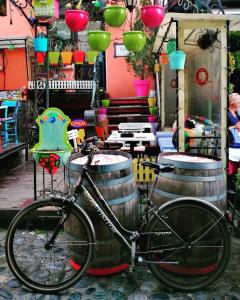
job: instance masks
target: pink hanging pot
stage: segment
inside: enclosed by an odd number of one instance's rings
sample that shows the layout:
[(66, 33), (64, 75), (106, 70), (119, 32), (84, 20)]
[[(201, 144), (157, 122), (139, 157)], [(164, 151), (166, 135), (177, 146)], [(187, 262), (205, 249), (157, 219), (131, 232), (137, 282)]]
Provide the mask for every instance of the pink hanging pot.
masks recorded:
[(88, 12), (81, 10), (77, 10), (66, 10), (65, 13), (65, 21), (70, 30), (74, 32), (83, 31), (86, 27), (88, 23), (89, 17), (89, 16)]
[(164, 18), (164, 7), (160, 5), (146, 5), (141, 8), (141, 19), (144, 25), (150, 28), (154, 28), (159, 27), (162, 22), (162, 21)]

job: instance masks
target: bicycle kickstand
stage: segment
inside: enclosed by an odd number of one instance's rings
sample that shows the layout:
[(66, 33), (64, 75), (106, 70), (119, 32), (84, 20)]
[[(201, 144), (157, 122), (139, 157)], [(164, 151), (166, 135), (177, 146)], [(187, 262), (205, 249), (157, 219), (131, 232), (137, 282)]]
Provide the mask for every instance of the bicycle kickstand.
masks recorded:
[(130, 275), (131, 279), (135, 279), (135, 274), (134, 270), (135, 268), (135, 264), (136, 248), (136, 241), (132, 241), (131, 250), (131, 263), (129, 267), (129, 277)]

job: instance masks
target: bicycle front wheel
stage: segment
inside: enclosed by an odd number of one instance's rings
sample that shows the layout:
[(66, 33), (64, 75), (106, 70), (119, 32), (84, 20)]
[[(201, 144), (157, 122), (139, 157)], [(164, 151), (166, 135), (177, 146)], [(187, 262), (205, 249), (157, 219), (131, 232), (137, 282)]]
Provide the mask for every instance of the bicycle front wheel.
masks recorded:
[(215, 281), (222, 273), (225, 269), (229, 260), (230, 254), (230, 236), (223, 215), (211, 205), (201, 200), (183, 198), (163, 206), (150, 221), (146, 231), (149, 232), (147, 243), (147, 249), (150, 253), (149, 258), (151, 270), (159, 280), (169, 287), (182, 291), (189, 292), (200, 289), (209, 285)]
[[(27, 287), (38, 292), (45, 293), (55, 293), (66, 289), (75, 284), (85, 272), (93, 256), (95, 240), (95, 235), (92, 225), (84, 211), (76, 207), (75, 204), (64, 202), (58, 199), (52, 199), (50, 200), (37, 202), (27, 207), (18, 213), (11, 223), (7, 233), (5, 249), (8, 264), (11, 270), (18, 280)], [(78, 255), (78, 263), (76, 266), (74, 255), (77, 251)], [(72, 232), (74, 227), (76, 235)]]

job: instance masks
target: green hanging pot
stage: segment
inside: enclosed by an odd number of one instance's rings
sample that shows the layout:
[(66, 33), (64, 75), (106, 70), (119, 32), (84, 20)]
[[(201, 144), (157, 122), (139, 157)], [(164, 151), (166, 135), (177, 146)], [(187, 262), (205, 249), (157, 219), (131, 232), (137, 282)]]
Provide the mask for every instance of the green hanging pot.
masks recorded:
[(111, 27), (121, 27), (124, 23), (127, 17), (127, 11), (126, 7), (120, 6), (107, 6), (104, 10), (103, 16), (106, 23)]
[(56, 51), (50, 51), (48, 54), (49, 60), (49, 64), (52, 65), (56, 65), (54, 66), (58, 65), (59, 60), (60, 52)]
[(98, 55), (98, 51), (88, 51), (87, 50), (86, 55), (88, 62), (88, 64), (94, 64), (96, 56)]
[(173, 52), (176, 51), (176, 39), (169, 39), (167, 43), (167, 53), (168, 55)]
[(88, 43), (92, 49), (92, 50), (102, 52), (100, 51), (105, 51), (108, 47), (110, 43), (111, 34), (109, 32), (98, 30), (100, 31), (89, 31), (88, 34)]
[(144, 32), (140, 31), (131, 31), (127, 32), (124, 32), (123, 35), (123, 42), (128, 51), (137, 52), (141, 51), (143, 48), (146, 42), (146, 36)]

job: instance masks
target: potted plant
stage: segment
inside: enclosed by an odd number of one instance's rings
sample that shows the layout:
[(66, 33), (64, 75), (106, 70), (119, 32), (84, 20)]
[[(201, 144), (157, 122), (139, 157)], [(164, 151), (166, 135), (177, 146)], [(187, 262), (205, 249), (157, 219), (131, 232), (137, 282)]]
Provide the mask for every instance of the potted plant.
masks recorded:
[[(134, 81), (137, 96), (148, 96), (150, 80), (149, 80), (154, 74), (154, 67), (156, 58), (152, 50), (155, 41), (155, 37), (157, 33), (157, 29), (148, 29), (146, 33), (146, 42), (143, 48), (140, 52), (130, 52), (126, 59), (128, 64), (129, 70), (134, 71), (135, 75), (138, 79)], [(141, 20), (139, 8), (136, 8), (136, 15), (133, 26), (133, 31), (143, 31), (143, 24)], [(148, 4), (145, 0), (143, 5)], [(138, 89), (140, 86), (140, 90)]]

